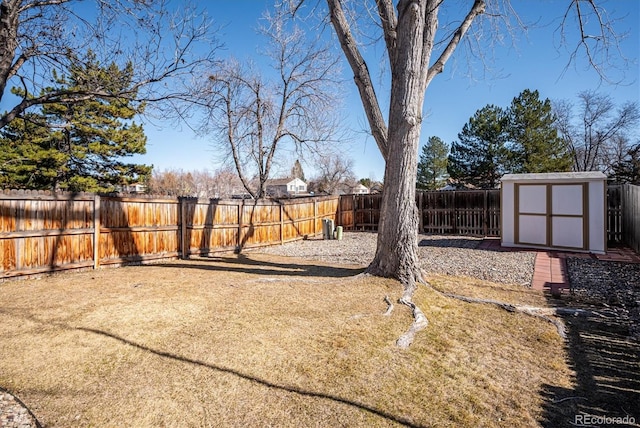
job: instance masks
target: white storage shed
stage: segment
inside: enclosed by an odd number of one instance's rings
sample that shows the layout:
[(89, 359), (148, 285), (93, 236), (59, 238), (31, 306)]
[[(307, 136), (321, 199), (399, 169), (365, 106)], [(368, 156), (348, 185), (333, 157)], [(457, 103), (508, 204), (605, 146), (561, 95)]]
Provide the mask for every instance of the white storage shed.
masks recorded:
[(590, 252), (603, 254), (606, 250), (606, 175), (600, 172), (572, 172), (562, 173), (506, 174), (501, 181), (501, 244), (506, 247), (536, 247), (563, 250)]

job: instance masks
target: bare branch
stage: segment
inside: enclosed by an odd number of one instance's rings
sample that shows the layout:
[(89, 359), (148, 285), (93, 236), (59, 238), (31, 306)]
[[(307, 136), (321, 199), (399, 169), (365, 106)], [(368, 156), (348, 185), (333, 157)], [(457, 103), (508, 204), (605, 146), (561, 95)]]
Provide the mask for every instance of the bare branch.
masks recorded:
[(426, 88), (435, 76), (443, 71), (445, 65), (470, 27), (477, 16), (485, 12), (485, 0), (475, 0), (474, 4), (459, 27), (458, 27), (449, 41), (446, 47), (435, 62), (430, 66), (426, 76), (425, 87)]
[(368, 68), (357, 46), (352, 34), (341, 4), (340, 0), (327, 0), (330, 13), (330, 17), (344, 53), (349, 63), (354, 74), (354, 79), (360, 93), (366, 115), (374, 138), (384, 158), (388, 156), (388, 131), (379, 104), (370, 75)]

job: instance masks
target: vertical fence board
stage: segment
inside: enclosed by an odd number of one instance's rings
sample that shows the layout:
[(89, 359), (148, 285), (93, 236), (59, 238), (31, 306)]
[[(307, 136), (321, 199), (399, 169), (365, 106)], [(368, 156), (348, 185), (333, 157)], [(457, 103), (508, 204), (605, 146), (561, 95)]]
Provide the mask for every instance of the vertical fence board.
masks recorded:
[(640, 186), (626, 184), (621, 187), (621, 195), (622, 217), (623, 222), (622, 226), (623, 234), (625, 240), (623, 241), (637, 252), (640, 252)]

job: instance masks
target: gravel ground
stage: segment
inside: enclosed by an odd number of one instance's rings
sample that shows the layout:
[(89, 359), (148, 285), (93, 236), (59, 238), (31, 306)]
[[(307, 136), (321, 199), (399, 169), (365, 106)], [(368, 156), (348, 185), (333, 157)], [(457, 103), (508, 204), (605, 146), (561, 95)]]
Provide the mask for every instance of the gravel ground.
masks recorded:
[(628, 324), (630, 336), (640, 341), (640, 264), (605, 261), (581, 258), (567, 258), (567, 267), (572, 290), (572, 297), (576, 302), (608, 308), (615, 313), (618, 319), (623, 323)]
[(0, 427), (7, 428), (30, 428), (39, 426), (32, 415), (22, 403), (9, 393), (0, 389)]
[[(428, 272), (450, 275), (465, 276), (507, 284), (531, 285), (535, 256), (535, 252), (526, 251), (510, 252), (499, 252), (476, 249), (481, 242), (482, 238), (451, 236), (419, 235), (419, 255), (423, 268)], [(365, 266), (372, 260), (375, 254), (377, 233), (356, 232), (354, 233), (345, 233), (343, 240), (324, 240), (316, 238), (288, 243), (281, 246), (266, 247), (254, 251), (269, 254), (300, 257), (316, 260), (333, 262), (337, 264), (351, 264)]]

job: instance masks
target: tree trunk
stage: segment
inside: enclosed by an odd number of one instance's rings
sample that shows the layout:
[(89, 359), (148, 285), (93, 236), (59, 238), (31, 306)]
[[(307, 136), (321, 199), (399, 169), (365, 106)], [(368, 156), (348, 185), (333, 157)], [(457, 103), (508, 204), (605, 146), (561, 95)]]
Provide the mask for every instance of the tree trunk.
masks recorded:
[(388, 156), (385, 166), (384, 185), (378, 230), (378, 238), (375, 258), (366, 271), (374, 275), (397, 278), (401, 281), (405, 289), (405, 295), (411, 295), (415, 289), (416, 281), (423, 282), (417, 253), (418, 211), (415, 201), (416, 175), (406, 171), (416, 171), (418, 144), (420, 136), (420, 125), (411, 123), (403, 118), (402, 123), (391, 123), (389, 129), (390, 142)]
[(422, 66), (424, 57), (431, 54), (423, 49), (424, 22), (426, 17), (425, 4), (401, 2), (398, 7), (404, 12), (399, 15), (395, 53), (391, 57), (392, 83), (389, 116), (388, 139), (388, 148), (385, 165), (384, 187), (381, 210), (376, 255), (368, 270), (370, 274), (398, 278), (404, 286), (405, 298), (410, 299), (416, 287), (416, 280), (423, 282), (417, 252), (418, 212), (415, 201), (418, 157), (418, 149), (422, 119), (422, 108), (426, 88)]

